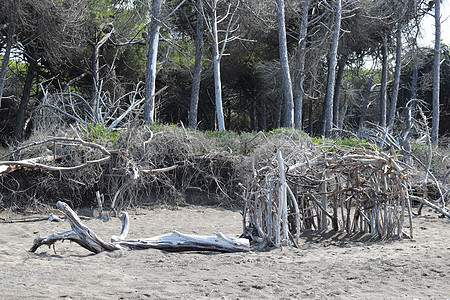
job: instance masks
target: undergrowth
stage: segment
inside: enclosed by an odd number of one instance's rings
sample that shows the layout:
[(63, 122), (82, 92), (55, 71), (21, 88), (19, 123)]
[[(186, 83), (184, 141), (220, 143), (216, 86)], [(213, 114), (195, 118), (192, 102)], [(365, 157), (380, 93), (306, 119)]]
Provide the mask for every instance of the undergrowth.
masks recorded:
[[(203, 132), (172, 125), (141, 124), (136, 127), (113, 131), (102, 125), (88, 125), (77, 134), (86, 141), (99, 144), (110, 150), (116, 150), (110, 160), (105, 163), (70, 172), (53, 172), (36, 169), (24, 169), (0, 175), (0, 210), (10, 206), (20, 210), (45, 204), (52, 206), (59, 200), (68, 202), (75, 207), (98, 207), (95, 195), (97, 191), (104, 195), (104, 208), (109, 208), (115, 195), (118, 191), (117, 202), (121, 208), (159, 204), (173, 206), (189, 204), (202, 204), (227, 207), (240, 207), (243, 202), (244, 188), (259, 169), (276, 164), (276, 152), (281, 151), (286, 165), (337, 155), (380, 150), (367, 141), (350, 138), (336, 140), (321, 138), (311, 138), (303, 131), (287, 128), (281, 128), (265, 133), (239, 133), (231, 131), (207, 131)], [(98, 150), (73, 144), (50, 143), (27, 148), (16, 154), (16, 160), (51, 155), (57, 159), (48, 164), (56, 166), (72, 166), (99, 159), (103, 156)], [(436, 176), (441, 177), (446, 174), (447, 152), (434, 150), (432, 160), (432, 172), (436, 172)], [(412, 152), (426, 163), (429, 154), (428, 147), (422, 143), (413, 143)], [(27, 144), (44, 140), (50, 133), (36, 132)], [(127, 183), (135, 171), (140, 175), (131, 184)], [(152, 173), (152, 170), (168, 168), (175, 167), (169, 171)], [(73, 130), (61, 130), (52, 134), (57, 136)]]
[(84, 128), (81, 136), (84, 141), (98, 143), (102, 144), (106, 142), (115, 145), (119, 140), (121, 136), (121, 131), (115, 131), (111, 130), (103, 124), (89, 124)]

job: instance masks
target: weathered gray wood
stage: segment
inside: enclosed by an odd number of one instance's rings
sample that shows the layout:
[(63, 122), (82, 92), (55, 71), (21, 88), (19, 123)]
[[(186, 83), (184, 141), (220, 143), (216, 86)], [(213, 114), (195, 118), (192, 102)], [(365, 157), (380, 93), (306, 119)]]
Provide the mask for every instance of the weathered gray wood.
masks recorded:
[(215, 99), (217, 119), (219, 131), (224, 131), (225, 127), (223, 110), (222, 95), (222, 87), (220, 66), (221, 56), (219, 50), (218, 30), (217, 26), (218, 22), (217, 17), (217, 0), (211, 0), (211, 28), (212, 40), (213, 62), (214, 77), (215, 89)]
[(394, 81), (392, 90), (392, 94), (389, 113), (387, 121), (387, 125), (392, 133), (395, 119), (399, 89), (401, 70), (402, 46), (402, 31), (403, 25), (401, 19), (397, 22), (396, 45), (396, 57), (395, 64)]
[(434, 1), (435, 9), (434, 15), (435, 19), (435, 42), (434, 49), (433, 72), (433, 82), (432, 115), (432, 119), (431, 140), (433, 144), (437, 145), (438, 143), (439, 130), (440, 114), (440, 74), (441, 36), (441, 22), (440, 1)]
[(336, 0), (336, 4), (335, 25), (334, 29), (330, 55), (329, 61), (328, 76), (328, 82), (327, 86), (326, 97), (324, 105), (323, 122), (323, 128), (322, 132), (326, 137), (330, 136), (332, 128), (333, 114), (333, 104), (335, 81), (336, 73), (336, 69), (339, 40), (340, 31), (341, 25), (342, 9), (342, 5), (341, 0)]
[(92, 252), (97, 253), (107, 250), (110, 251), (122, 249), (119, 246), (105, 242), (86, 226), (82, 224), (80, 219), (72, 209), (65, 202), (57, 201), (57, 207), (64, 212), (72, 228), (72, 230), (60, 233), (54, 233), (46, 237), (39, 237), (35, 239), (33, 245), (29, 251), (34, 253), (40, 246), (45, 245), (51, 246), (60, 240), (69, 240), (75, 242), (84, 248)]
[(293, 98), (292, 86), (290, 74), (288, 55), (287, 44), (286, 30), (285, 19), (285, 7), (284, 0), (277, 0), (277, 6), (278, 10), (277, 14), (278, 26), (278, 31), (280, 55), (280, 60), (282, 75), (282, 79), (284, 95), (285, 102), (284, 103), (284, 127), (293, 127), (293, 119), (294, 115)]
[(129, 230), (129, 217), (127, 213), (122, 213), (119, 218), (122, 220), (122, 228), (120, 236), (111, 236), (111, 242), (105, 242), (86, 226), (82, 224), (80, 219), (72, 209), (65, 202), (57, 201), (57, 207), (63, 211), (71, 225), (72, 230), (64, 232), (54, 233), (46, 237), (39, 237), (35, 239), (33, 245), (29, 251), (34, 252), (42, 245), (52, 246), (58, 241), (69, 240), (75, 242), (84, 248), (92, 252), (97, 253), (104, 251), (145, 249), (152, 248), (169, 251), (206, 251), (229, 252), (245, 252), (250, 250), (249, 240), (244, 238), (234, 238), (228, 237), (217, 231), (215, 236), (208, 236), (188, 235), (180, 233), (176, 231), (167, 234), (149, 238), (133, 240), (125, 240)]
[(144, 117), (145, 121), (151, 124), (155, 122), (155, 97), (154, 99), (156, 82), (157, 64), (157, 60), (159, 39), (160, 23), (160, 14), (162, 6), (163, 0), (153, 0), (151, 4), (151, 21), (149, 25), (149, 29), (147, 41), (147, 48), (148, 46), (147, 57), (146, 69), (145, 78), (145, 96), (146, 102), (144, 108)]
[(379, 125), (384, 128), (386, 127), (386, 108), (387, 88), (388, 66), (388, 44), (387, 37), (386, 33), (383, 37), (383, 40), (381, 48), (382, 62), (382, 72), (380, 94), (380, 121)]
[(410, 196), (411, 201), (412, 200), (416, 200), (432, 208), (441, 213), (447, 217), (450, 218), (450, 212), (446, 211), (445, 208), (442, 208), (436, 205), (421, 197), (414, 196)]
[(190, 103), (189, 120), (189, 127), (195, 129), (197, 125), (198, 106), (200, 87), (202, 66), (203, 48), (203, 0), (196, 0), (197, 20), (196, 28), (195, 53), (195, 60), (193, 74), (193, 81), (192, 86)]
[(302, 114), (303, 100), (305, 95), (304, 91), (305, 71), (306, 49), (306, 39), (308, 31), (309, 19), (309, 14), (310, 0), (304, 0), (302, 3), (302, 17), (300, 33), (299, 40), (299, 54), (297, 70), (299, 74), (298, 82), (296, 86), (296, 92), (294, 96), (294, 124), (296, 129), (302, 129)]
[(217, 231), (215, 236), (209, 236), (189, 235), (180, 233), (174, 230), (173, 232), (162, 235), (144, 239), (139, 239), (135, 241), (131, 240), (119, 241), (114, 244), (118, 245), (123, 248), (131, 249), (143, 249), (152, 248), (169, 251), (205, 251), (228, 252), (245, 252), (249, 251), (249, 243), (248, 239), (242, 238), (236, 239), (228, 237)]

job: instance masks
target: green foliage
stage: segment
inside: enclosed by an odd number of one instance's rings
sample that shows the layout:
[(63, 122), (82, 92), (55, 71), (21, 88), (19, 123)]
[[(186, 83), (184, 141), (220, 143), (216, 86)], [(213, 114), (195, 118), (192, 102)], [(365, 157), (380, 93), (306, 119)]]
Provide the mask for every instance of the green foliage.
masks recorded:
[(89, 19), (97, 23), (98, 24), (112, 22), (114, 17), (114, 11), (115, 9), (111, 2), (112, 1), (100, 0), (102, 1), (94, 0), (90, 0), (86, 2), (89, 9)]
[(428, 151), (428, 145), (426, 143), (420, 142), (416, 140), (413, 140), (410, 142), (411, 146), (411, 150), (414, 151)]
[(222, 150), (236, 154), (247, 154), (248, 150), (246, 146), (246, 141), (250, 140), (254, 135), (253, 133), (244, 132), (242, 133), (238, 133), (231, 131), (205, 131), (204, 133), (205, 137), (211, 141), (214, 141), (215, 146), (219, 147)]
[(106, 127), (102, 124), (89, 124), (85, 129), (85, 131), (82, 137), (85, 141), (97, 143), (108, 142), (112, 143), (114, 145), (117, 143), (121, 136), (121, 133), (117, 131), (113, 131)]
[(304, 137), (309, 135), (303, 131), (287, 127), (280, 127), (282, 128), (277, 128), (270, 131), (267, 134), (268, 138), (269, 136), (278, 135), (285, 135), (295, 140)]
[[(12, 70), (14, 70), (14, 72), (20, 72), (25, 74), (28, 68), (28, 63), (16, 60), (12, 60), (10, 59), (8, 63), (8, 68)], [(0, 56), (0, 60), (3, 61), (4, 57), (2, 56)]]
[(150, 127), (150, 131), (151, 130), (155, 132), (161, 132), (165, 131), (169, 129), (174, 129), (178, 128), (178, 126), (173, 124), (163, 124), (153, 123), (153, 124), (146, 125)]
[(380, 150), (377, 146), (370, 143), (366, 140), (363, 139), (361, 140), (354, 138), (346, 138), (335, 140), (328, 138), (323, 138), (313, 137), (312, 140), (314, 144), (323, 149), (327, 152), (336, 152), (344, 150)]

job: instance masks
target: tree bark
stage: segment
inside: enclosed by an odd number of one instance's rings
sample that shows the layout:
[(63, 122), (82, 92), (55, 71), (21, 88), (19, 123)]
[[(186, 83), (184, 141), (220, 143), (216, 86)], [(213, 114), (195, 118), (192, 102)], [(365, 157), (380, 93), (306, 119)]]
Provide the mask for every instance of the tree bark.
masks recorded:
[(380, 126), (384, 128), (386, 127), (386, 108), (387, 88), (387, 84), (388, 62), (388, 51), (387, 38), (386, 33), (383, 38), (382, 49), (381, 48), (382, 56), (382, 76), (381, 80), (380, 99)]
[(433, 144), (437, 145), (438, 143), (440, 111), (439, 105), (440, 101), (439, 97), (440, 91), (440, 64), (441, 32), (440, 9), (440, 0), (434, 0), (435, 8), (435, 43), (434, 52), (433, 75), (433, 90), (432, 111), (433, 109), (432, 119), (431, 140)]
[(144, 107), (144, 119), (147, 123), (151, 124), (155, 122), (155, 99), (153, 96), (155, 95), (156, 75), (156, 71), (159, 39), (160, 21), (160, 13), (162, 5), (164, 0), (152, 0), (151, 15), (152, 13), (151, 19), (150, 28), (147, 41), (148, 53), (147, 58), (145, 78), (146, 85), (145, 86), (145, 99), (146, 103)]
[(220, 59), (218, 35), (217, 22), (217, 0), (212, 0), (212, 12), (211, 25), (212, 35), (213, 65), (214, 71), (215, 93), (215, 98), (216, 110), (218, 126), (219, 131), (225, 131), (225, 126), (223, 110), (222, 95), (222, 90), (220, 72)]
[(203, 0), (197, 0), (196, 5), (197, 13), (196, 36), (196, 43), (195, 41), (196, 50), (194, 67), (193, 76), (193, 82), (192, 86), (190, 103), (189, 120), (189, 128), (196, 128), (197, 124), (198, 105), (200, 88), (201, 76), (202, 63), (203, 49)]
[(309, 12), (310, 0), (304, 0), (302, 4), (303, 5), (302, 12), (302, 20), (300, 32), (299, 43), (300, 47), (299, 52), (298, 75), (299, 73), (298, 83), (294, 97), (294, 125), (296, 129), (302, 129), (302, 112), (304, 93), (304, 88), (305, 72), (306, 46), (306, 40), (309, 21)]
[(282, 77), (285, 104), (284, 107), (284, 118), (283, 127), (293, 127), (293, 114), (294, 116), (293, 97), (292, 86), (289, 67), (288, 55), (286, 34), (285, 21), (285, 15), (284, 0), (277, 0), (277, 5), (278, 13), (277, 11), (278, 25), (279, 48), (280, 54), (280, 58)]
[(402, 25), (400, 20), (397, 25), (396, 42), (396, 57), (393, 88), (391, 100), (388, 120), (387, 125), (390, 131), (392, 132), (394, 128), (393, 127), (394, 125), (396, 109), (398, 96), (400, 79), (401, 73), (401, 68), (402, 46)]
[(4, 56), (3, 54), (3, 58), (2, 65), (0, 75), (0, 108), (1, 106), (1, 101), (3, 94), (4, 80), (6, 76), (7, 67), (8, 67), (11, 50), (13, 42), (13, 38), (15, 30), (15, 22), (13, 21), (9, 24), (9, 28), (7, 36), (7, 41)]
[(340, 97), (340, 88), (342, 81), (345, 67), (347, 58), (345, 56), (341, 56), (338, 63), (338, 71), (336, 77), (334, 90), (333, 103), (333, 125), (334, 127), (338, 127), (339, 119)]
[(21, 100), (17, 114), (17, 116), (13, 134), (13, 140), (16, 145), (23, 139), (24, 126), (25, 122), (25, 116), (28, 104), (35, 72), (37, 65), (37, 57), (36, 50), (32, 48), (32, 55), (29, 59), (29, 64), (26, 77)]
[(328, 81), (327, 86), (326, 97), (324, 105), (323, 124), (322, 134), (326, 137), (330, 137), (331, 133), (333, 117), (333, 103), (335, 80), (336, 75), (337, 53), (339, 41), (339, 37), (341, 24), (341, 17), (342, 13), (341, 0), (336, 0), (336, 17), (332, 43), (330, 55), (328, 75)]

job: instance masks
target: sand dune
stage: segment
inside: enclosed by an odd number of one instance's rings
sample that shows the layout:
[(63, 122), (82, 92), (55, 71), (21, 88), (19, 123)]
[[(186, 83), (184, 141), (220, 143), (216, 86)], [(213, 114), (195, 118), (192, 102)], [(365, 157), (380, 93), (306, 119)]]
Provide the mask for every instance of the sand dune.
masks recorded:
[[(1, 299), (205, 299), (426, 299), (450, 299), (450, 220), (441, 218), (428, 210), (424, 216), (414, 217), (415, 240), (372, 241), (366, 237), (349, 237), (343, 234), (329, 233), (322, 235), (304, 234), (302, 243), (298, 249), (289, 248), (228, 254), (191, 252), (172, 253), (151, 249), (147, 250), (106, 252), (94, 255), (74, 243), (56, 243), (56, 253), (46, 247), (39, 248), (35, 254), (27, 252), (37, 234), (44, 236), (53, 232), (70, 230), (68, 223), (48, 223), (44, 221), (25, 223), (0, 223), (0, 273)], [(242, 233), (241, 214), (237, 211), (198, 207), (190, 207), (177, 210), (154, 209), (131, 212), (131, 228), (128, 238), (138, 238), (149, 237), (169, 232), (174, 229), (184, 233), (209, 235), (218, 230), (235, 238)], [(120, 222), (117, 218), (106, 222), (96, 219), (82, 221), (105, 240), (120, 231)], [(7, 216), (15, 219), (21, 216)]]

